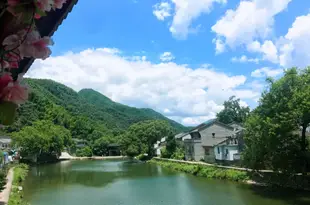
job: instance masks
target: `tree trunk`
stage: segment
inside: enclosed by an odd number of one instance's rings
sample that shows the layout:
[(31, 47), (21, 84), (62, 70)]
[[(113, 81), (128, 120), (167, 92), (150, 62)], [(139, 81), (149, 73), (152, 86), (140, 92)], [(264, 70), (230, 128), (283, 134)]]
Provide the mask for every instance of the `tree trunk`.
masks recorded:
[(306, 141), (306, 132), (307, 126), (305, 123), (302, 127), (301, 144), (302, 160), (302, 174), (305, 175), (307, 174), (307, 160), (306, 153), (307, 155), (306, 150), (307, 146)]

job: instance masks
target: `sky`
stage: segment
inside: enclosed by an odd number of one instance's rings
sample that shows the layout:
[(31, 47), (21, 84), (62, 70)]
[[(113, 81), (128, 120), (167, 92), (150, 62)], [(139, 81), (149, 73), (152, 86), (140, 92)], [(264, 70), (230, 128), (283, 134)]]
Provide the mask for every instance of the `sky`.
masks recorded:
[(248, 106), (252, 109), (257, 106), (261, 93), (266, 87), (266, 77), (280, 78), (285, 69), (294, 66), (302, 68), (310, 64), (310, 1), (305, 0), (164, 0), (80, 0), (53, 36), (52, 56), (45, 60), (37, 60), (27, 73), (27, 77), (49, 79), (62, 83), (78, 91), (83, 88), (93, 88), (117, 102), (140, 108), (145, 107), (151, 108), (184, 125), (193, 126), (215, 117), (217, 112), (223, 109), (222, 103), (233, 95), (241, 99), (241, 106)]

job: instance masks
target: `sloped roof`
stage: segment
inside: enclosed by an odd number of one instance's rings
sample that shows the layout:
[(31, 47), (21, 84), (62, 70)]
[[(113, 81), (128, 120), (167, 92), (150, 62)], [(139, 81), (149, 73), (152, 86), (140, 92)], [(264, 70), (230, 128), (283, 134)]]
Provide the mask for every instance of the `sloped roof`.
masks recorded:
[(216, 123), (217, 124), (219, 125), (227, 128), (233, 130), (234, 128), (226, 124), (220, 122), (216, 119), (213, 119), (209, 120), (201, 124), (189, 131), (189, 133), (192, 132), (200, 131), (207, 128), (208, 127)]
[[(48, 15), (46, 16), (45, 16), (35, 21), (37, 28), (41, 35), (42, 36), (52, 36), (59, 26), (67, 16), (72, 10), (75, 5), (77, 4), (78, 0), (67, 0), (67, 2), (65, 3), (61, 9), (52, 10), (46, 14)], [(35, 60), (32, 58), (24, 58), (20, 63), (20, 65), (18, 69), (14, 69), (12, 74), (14, 79), (17, 79), (17, 77), (19, 73), (27, 72), (29, 68)]]
[(202, 146), (212, 146), (212, 147), (221, 143), (227, 140), (229, 138), (225, 137), (218, 137), (212, 138), (214, 137), (208, 137), (210, 138), (206, 138), (203, 142)]

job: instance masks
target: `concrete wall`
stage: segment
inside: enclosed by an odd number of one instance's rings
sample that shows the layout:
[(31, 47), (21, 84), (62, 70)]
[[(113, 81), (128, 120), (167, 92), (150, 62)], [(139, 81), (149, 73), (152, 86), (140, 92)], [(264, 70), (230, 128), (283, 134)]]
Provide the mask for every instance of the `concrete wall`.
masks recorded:
[(184, 140), (185, 154), (185, 159), (190, 161), (193, 160), (198, 161), (202, 159), (204, 159), (204, 150), (202, 146), (201, 145), (201, 140), (186, 140), (185, 142)]
[(215, 138), (218, 137), (224, 137), (232, 135), (234, 132), (233, 130), (219, 125), (215, 123), (215, 124), (212, 125), (205, 129), (200, 131), (201, 136), (202, 140), (202, 145), (206, 145), (209, 146), (209, 144), (207, 142), (207, 138), (213, 138), (212, 133), (215, 133)]
[(209, 153), (207, 156), (206, 152), (207, 152), (205, 149), (207, 148), (202, 148), (204, 149), (204, 161), (211, 163), (214, 163), (215, 161), (215, 156), (214, 149), (213, 147), (209, 147), (208, 150), (208, 154)]
[(224, 156), (224, 153), (223, 146), (215, 146), (213, 152), (214, 150), (215, 159), (218, 160), (223, 160)]
[[(215, 159), (218, 160), (223, 160), (234, 161), (234, 156), (233, 158), (234, 154), (235, 154), (239, 153), (238, 148), (238, 146), (236, 145), (218, 145), (220, 146), (215, 146), (214, 149)], [(228, 150), (228, 154), (226, 157), (226, 148)], [(219, 154), (218, 152), (218, 147), (220, 152)]]
[(201, 145), (201, 141), (199, 140), (200, 141), (196, 140), (198, 141), (194, 141), (194, 160), (197, 161), (201, 161), (199, 160), (204, 159), (205, 153), (204, 149)]

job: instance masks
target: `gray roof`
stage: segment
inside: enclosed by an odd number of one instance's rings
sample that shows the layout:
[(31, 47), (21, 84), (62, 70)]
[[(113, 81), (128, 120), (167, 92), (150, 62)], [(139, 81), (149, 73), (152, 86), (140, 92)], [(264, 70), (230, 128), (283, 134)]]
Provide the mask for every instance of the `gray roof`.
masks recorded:
[(175, 139), (177, 139), (181, 138), (187, 134), (189, 133), (182, 133), (184, 132), (180, 133), (176, 135), (175, 134)]
[(229, 138), (227, 137), (209, 137), (211, 138), (206, 138), (203, 142), (202, 146), (213, 146), (221, 143), (227, 140)]
[(217, 124), (232, 130), (235, 129), (231, 126), (220, 122), (216, 119), (212, 119), (210, 120), (209, 120), (201, 124), (189, 131), (190, 132), (195, 132), (203, 130), (212, 125), (216, 123)]

